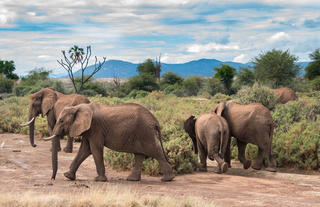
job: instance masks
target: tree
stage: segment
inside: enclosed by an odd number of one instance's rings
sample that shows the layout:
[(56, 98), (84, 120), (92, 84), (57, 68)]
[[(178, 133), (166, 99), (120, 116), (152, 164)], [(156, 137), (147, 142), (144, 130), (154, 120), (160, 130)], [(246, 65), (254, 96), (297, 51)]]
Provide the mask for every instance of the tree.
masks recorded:
[(252, 86), (254, 83), (254, 72), (252, 71), (247, 67), (240, 67), (239, 72), (237, 74), (237, 81), (239, 85), (245, 85)]
[(161, 68), (161, 56), (160, 54), (158, 61), (156, 57), (156, 60), (155, 69), (154, 73), (156, 78), (157, 78), (158, 82), (160, 82), (160, 78)]
[(155, 66), (152, 60), (150, 59), (145, 60), (143, 63), (142, 63), (137, 66), (137, 71), (139, 74), (140, 75), (146, 74), (150, 74), (154, 76), (155, 76)]
[(228, 65), (223, 64), (219, 69), (219, 67), (215, 67), (214, 69), (216, 72), (217, 73), (213, 76), (223, 82), (224, 85), (229, 92), (230, 90), (234, 75), (235, 76), (236, 73), (236, 69)]
[(313, 53), (309, 54), (310, 59), (312, 60), (305, 69), (306, 72), (305, 77), (310, 80), (312, 80), (316, 78), (318, 76), (320, 76), (320, 49), (316, 49)]
[(253, 60), (254, 68), (255, 79), (265, 84), (270, 84), (273, 88), (277, 88), (280, 86), (284, 86), (289, 85), (292, 80), (299, 74), (300, 67), (294, 63), (299, 59), (295, 56), (290, 54), (288, 50), (284, 51), (274, 49), (266, 53), (262, 53)]
[(168, 72), (162, 75), (162, 79), (160, 83), (160, 84), (163, 89), (167, 87), (169, 85), (180, 84), (183, 82), (183, 78), (177, 74), (172, 72)]
[[(91, 57), (91, 46), (87, 46), (86, 52), (84, 58), (83, 57), (84, 53), (82, 48), (78, 48), (76, 45), (70, 49), (69, 52), (71, 60), (66, 56), (66, 52), (63, 50), (61, 51), (64, 59), (57, 60), (57, 61), (68, 73), (68, 75), (72, 83), (76, 93), (80, 93), (84, 88), (84, 84), (88, 82), (93, 76), (95, 74), (101, 69), (107, 58), (103, 57), (103, 62), (97, 61), (97, 57), (95, 55), (95, 62), (93, 71), (89, 75), (85, 75), (85, 71), (87, 68), (89, 61)], [(81, 77), (79, 87), (77, 86), (73, 72), (73, 67), (80, 62), (81, 68)]]
[(14, 61), (8, 61), (0, 60), (0, 73), (4, 75), (6, 78), (15, 80), (19, 79), (18, 75), (12, 72), (16, 69), (15, 68)]

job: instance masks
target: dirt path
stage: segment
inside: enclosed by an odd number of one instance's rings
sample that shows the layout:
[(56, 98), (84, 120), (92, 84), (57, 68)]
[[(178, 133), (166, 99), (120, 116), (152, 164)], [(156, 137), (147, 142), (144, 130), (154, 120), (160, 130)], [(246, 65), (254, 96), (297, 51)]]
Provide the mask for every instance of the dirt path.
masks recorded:
[[(77, 173), (77, 181), (69, 181), (62, 175), (68, 168), (79, 147), (79, 143), (75, 143), (74, 149), (74, 153), (70, 154), (59, 152), (59, 168), (56, 180), (50, 183), (51, 171), (51, 156), (49, 151), (50, 143), (38, 140), (36, 141), (37, 147), (33, 148), (29, 145), (28, 136), (16, 134), (0, 134), (0, 192), (23, 192), (28, 191), (51, 192), (67, 192), (87, 189), (88, 191), (95, 186), (108, 187), (108, 185), (118, 185), (127, 188), (129, 187), (139, 192), (174, 196), (187, 196), (192, 195), (207, 200), (212, 201), (219, 206), (286, 206), (291, 207), (296, 206), (311, 207), (320, 206), (320, 173), (315, 173), (312, 175), (278, 172), (274, 173), (263, 171), (256, 171), (252, 169), (247, 170), (241, 169), (237, 162), (233, 162), (233, 167), (225, 174), (221, 175), (211, 172), (215, 169), (213, 161), (210, 165), (209, 172), (203, 173), (198, 172), (191, 174), (177, 176), (173, 182), (166, 183), (162, 183), (159, 177), (142, 176), (142, 181), (138, 182), (130, 182), (126, 181), (126, 177), (130, 172), (117, 172), (107, 167), (107, 176), (110, 182), (104, 183), (99, 183), (92, 181), (96, 175), (94, 162), (91, 156), (81, 165)], [(62, 140), (62, 148), (67, 143)]]

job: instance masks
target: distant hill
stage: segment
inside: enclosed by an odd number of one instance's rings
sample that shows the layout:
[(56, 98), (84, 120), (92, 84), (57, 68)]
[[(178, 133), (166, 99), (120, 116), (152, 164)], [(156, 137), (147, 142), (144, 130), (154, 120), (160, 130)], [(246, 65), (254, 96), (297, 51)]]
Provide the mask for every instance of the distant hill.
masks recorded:
[[(227, 61), (229, 62), (224, 62), (214, 59), (200, 59), (198, 60), (194, 60), (189, 62), (178, 64), (173, 64), (161, 63), (162, 67), (160, 68), (162, 69), (161, 74), (163, 74), (170, 71), (178, 74), (183, 77), (188, 77), (194, 75), (209, 77), (214, 75), (215, 73), (213, 69), (215, 67), (219, 67), (223, 64), (227, 64), (233, 67), (238, 71), (240, 67), (246, 67), (252, 63), (244, 63), (246, 64), (234, 62)], [(122, 78), (128, 78), (137, 75), (136, 69), (138, 65), (133, 63), (119, 60), (107, 60), (104, 65), (102, 69), (93, 76), (96, 78), (111, 78), (115, 76)], [(86, 74), (91, 74), (94, 68), (93, 64), (86, 69)], [(303, 68), (309, 63), (307, 62), (297, 63)], [(78, 71), (75, 74), (75, 76), (80, 76), (82, 72)], [(66, 77), (66, 75), (55, 75), (55, 77)]]

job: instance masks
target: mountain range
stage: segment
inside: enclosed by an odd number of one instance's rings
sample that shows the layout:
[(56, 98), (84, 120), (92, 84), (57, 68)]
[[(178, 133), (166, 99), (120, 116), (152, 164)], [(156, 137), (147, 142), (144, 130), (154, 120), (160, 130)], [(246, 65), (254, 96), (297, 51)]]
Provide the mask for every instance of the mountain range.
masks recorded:
[[(238, 72), (240, 67), (245, 67), (253, 65), (251, 62), (247, 63), (241, 63), (229, 61), (225, 62), (214, 59), (200, 59), (198, 60), (194, 60), (189, 62), (178, 64), (173, 64), (161, 63), (161, 74), (163, 74), (170, 71), (175, 73), (183, 77), (188, 77), (194, 75), (202, 76), (207, 77), (213, 76), (215, 74), (214, 67), (221, 67), (224, 63), (234, 67)], [(127, 78), (132, 77), (138, 74), (136, 69), (137, 69), (138, 64), (133, 63), (120, 60), (107, 60), (100, 70), (93, 76), (96, 78), (114, 78), (112, 77)], [(91, 74), (94, 68), (93, 64), (86, 69), (85, 73), (86, 75)], [(303, 68), (307, 66), (309, 62), (297, 62)], [(81, 76), (81, 71), (79, 70), (73, 74), (76, 76)], [(54, 77), (67, 77), (67, 74), (59, 74)], [(303, 70), (300, 71), (304, 72)]]

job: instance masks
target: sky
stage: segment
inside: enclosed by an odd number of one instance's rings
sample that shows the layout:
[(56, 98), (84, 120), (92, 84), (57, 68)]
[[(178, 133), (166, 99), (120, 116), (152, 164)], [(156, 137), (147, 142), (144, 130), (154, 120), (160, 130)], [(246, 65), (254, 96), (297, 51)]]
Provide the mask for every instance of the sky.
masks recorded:
[(148, 58), (154, 59), (161, 54), (161, 61), (167, 63), (180, 63), (203, 58), (217, 59), (223, 61), (232, 61), (244, 63), (251, 61), (257, 56), (273, 49), (288, 50), (302, 61), (309, 61), (309, 54), (320, 47), (320, 0), (192, 0), (163, 0), (159, 1), (135, 0), (79, 0), (75, 1), (67, 0), (57, 0), (53, 1), (41, 0), (0, 0), (0, 60), (14, 60), (16, 67), (16, 73), (22, 75), (35, 68), (44, 68), (60, 74), (65, 72), (57, 62), (62, 58), (62, 49), (67, 51), (74, 45), (85, 48), (91, 44), (92, 56), (97, 56), (100, 60), (105, 56), (107, 60), (114, 59), (139, 63)]

